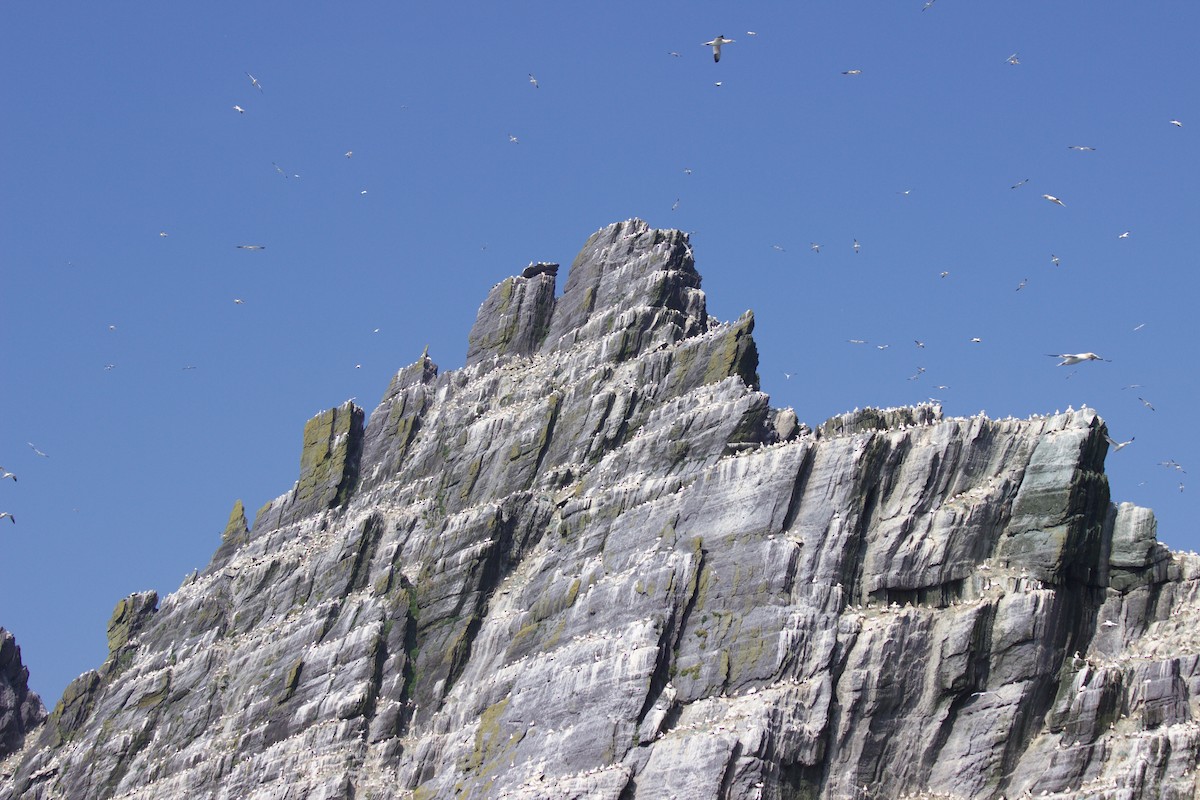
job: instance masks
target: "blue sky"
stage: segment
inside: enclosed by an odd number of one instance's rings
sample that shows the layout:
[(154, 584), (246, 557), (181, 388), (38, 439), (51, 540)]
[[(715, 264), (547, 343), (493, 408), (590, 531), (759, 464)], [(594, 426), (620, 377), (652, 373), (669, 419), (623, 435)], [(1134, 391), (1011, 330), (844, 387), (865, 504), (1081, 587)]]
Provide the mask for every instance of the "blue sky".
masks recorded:
[[(1107, 461), (1113, 498), (1154, 508), (1161, 539), (1177, 549), (1197, 547), (1196, 487), (1163, 460), (1200, 471), (1200, 437), (1187, 409), (1196, 399), (1198, 169), (1200, 4), (1179, 0), (1133, 6), (1101, 3), (890, 0), (886, 2), (356, 4), (280, 3), (0, 3), (0, 295), (3, 299), (0, 463), (20, 480), (0, 482), (2, 561), (0, 624), (16, 633), (35, 688), (51, 706), (67, 682), (105, 658), (105, 625), (118, 598), (145, 588), (167, 593), (210, 558), (235, 498), (254, 509), (292, 486), (306, 419), (351, 397), (371, 410), (395, 373), (426, 347), (443, 370), (461, 367), (474, 314), (491, 286), (534, 260), (570, 262), (593, 230), (630, 217), (689, 232), (712, 314), (726, 320), (755, 309), (763, 391), (811, 424), (856, 406), (907, 404), (938, 397), (949, 415), (1026, 416), (1086, 404), (1100, 411), (1116, 440), (1137, 439)], [(1058, 368), (1046, 353), (1096, 352), (1112, 361)], [(703, 43), (720, 33), (733, 40), (717, 64)]]

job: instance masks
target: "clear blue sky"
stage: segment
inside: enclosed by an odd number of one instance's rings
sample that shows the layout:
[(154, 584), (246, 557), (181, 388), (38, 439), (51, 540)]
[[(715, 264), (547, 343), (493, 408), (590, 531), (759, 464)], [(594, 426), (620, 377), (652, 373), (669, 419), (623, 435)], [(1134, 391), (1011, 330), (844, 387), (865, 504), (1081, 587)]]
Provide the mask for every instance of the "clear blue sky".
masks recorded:
[[(3, 300), (0, 463), (20, 480), (0, 482), (0, 507), (18, 522), (0, 521), (0, 623), (18, 635), (34, 688), (52, 705), (68, 681), (105, 658), (105, 624), (118, 598), (141, 589), (169, 592), (212, 554), (235, 498), (253, 509), (289, 489), (296, 476), (304, 421), (351, 396), (371, 410), (397, 369), (416, 360), (426, 344), (443, 370), (462, 366), (470, 324), (489, 287), (536, 259), (569, 263), (594, 229), (631, 217), (690, 232), (711, 313), (724, 320), (755, 309), (763, 391), (811, 424), (856, 406), (906, 404), (939, 397), (949, 415), (1028, 416), (1086, 403), (1101, 412), (1115, 438), (1137, 440), (1107, 461), (1113, 496), (1155, 509), (1161, 539), (1177, 548), (1196, 548), (1198, 480), (1158, 464), (1171, 458), (1200, 476), (1197, 357), (1198, 99), (1200, 4), (1187, 0), (1140, 4), (956, 0), (875, 2), (769, 3), (672, 2), (407, 4), (247, 3), (0, 3), (0, 296)], [(1086, 351), (1112, 360), (1061, 368), (1045, 354)], [(733, 40), (717, 65), (703, 43), (720, 33)]]

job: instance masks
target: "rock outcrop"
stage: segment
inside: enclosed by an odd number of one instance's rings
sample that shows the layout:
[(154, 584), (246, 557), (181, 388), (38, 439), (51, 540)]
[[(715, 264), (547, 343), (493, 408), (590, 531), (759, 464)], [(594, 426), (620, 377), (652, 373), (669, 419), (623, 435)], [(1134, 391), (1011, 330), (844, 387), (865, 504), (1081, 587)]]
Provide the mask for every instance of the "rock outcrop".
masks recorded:
[(305, 428), (299, 481), (248, 524), (238, 502), (210, 566), (167, 597), (136, 594), (117, 605), (106, 664), (74, 682), (39, 735), (6, 763), (0, 798), (760, 797), (765, 798), (1017, 797), (1148, 798), (1194, 796), (1200, 747), (1199, 559), (1160, 546), (1150, 511), (1109, 501), (1104, 422), (1090, 409), (1019, 420), (944, 417), (938, 406), (850, 412), (810, 429), (759, 391), (752, 314), (726, 324), (709, 318), (685, 234), (630, 221), (603, 228), (586, 242), (556, 300), (556, 265), (542, 264), (493, 288), (470, 334), (466, 367), (442, 374), (427, 355), (399, 372), (368, 419), (351, 403), (317, 416)]
[(22, 663), (20, 649), (12, 633), (0, 627), (0, 760), (22, 748), (27, 732), (38, 727), (45, 720), (46, 712), (40, 697), (28, 688), (29, 670)]

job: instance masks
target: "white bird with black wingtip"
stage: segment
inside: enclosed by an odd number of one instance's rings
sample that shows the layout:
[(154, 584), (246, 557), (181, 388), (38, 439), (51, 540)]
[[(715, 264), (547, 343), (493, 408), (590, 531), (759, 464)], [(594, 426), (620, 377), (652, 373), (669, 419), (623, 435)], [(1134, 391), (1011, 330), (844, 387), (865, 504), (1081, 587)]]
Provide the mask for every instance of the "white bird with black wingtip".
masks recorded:
[(735, 40), (723, 38), (723, 35), (719, 35), (711, 41), (703, 43), (706, 46), (711, 46), (713, 49), (714, 62), (719, 62), (721, 57), (721, 47), (726, 44), (733, 43)]

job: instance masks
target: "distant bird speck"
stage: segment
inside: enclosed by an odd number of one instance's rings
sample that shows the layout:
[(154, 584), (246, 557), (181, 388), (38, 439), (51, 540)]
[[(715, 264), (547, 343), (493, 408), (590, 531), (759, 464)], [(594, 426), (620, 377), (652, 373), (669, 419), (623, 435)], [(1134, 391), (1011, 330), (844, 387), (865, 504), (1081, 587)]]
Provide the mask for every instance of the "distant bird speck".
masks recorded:
[(1182, 128), (1183, 127), (1183, 123), (1179, 120), (1175, 119), (1168, 121), (1174, 126)]
[(1060, 259), (1054, 254), (1052, 254), (1051, 257), (1052, 264), (1057, 267), (1060, 266)]
[(245, 73), (250, 79), (253, 87), (257, 88), (260, 92), (264, 91), (259, 81), (253, 75), (248, 72)]
[(981, 343), (982, 339), (979, 337), (973, 337), (969, 340), (970, 342), (971, 343)]
[(1030, 179), (1026, 178), (1021, 180), (1014, 184), (1009, 188), (1015, 189), (1029, 182)]
[(756, 31), (748, 31), (745, 33), (749, 36), (756, 36), (758, 35)]
[(159, 236), (163, 238), (167, 237), (169, 234), (165, 231), (160, 231)]
[(920, 349), (924, 349), (925, 347), (925, 343), (921, 340), (914, 340), (915, 346)]
[(1141, 403), (1147, 408), (1152, 411), (1156, 410), (1154, 406), (1150, 402), (1143, 398), (1139, 396), (1138, 398)]
[(943, 279), (947, 277), (950, 273), (947, 271), (942, 271), (939, 273), (939, 277)]
[(1095, 151), (1096, 147), (1088, 146), (1072, 145), (1067, 148), (1074, 150), (1082, 152), (1088, 152)]
[(1119, 234), (1117, 238), (1122, 239), (1130, 238), (1129, 237), (1132, 231), (1126, 231), (1120, 234)]
[(711, 41), (703, 43), (706, 46), (712, 47), (713, 51), (714, 62), (719, 62), (721, 55), (721, 49), (723, 45), (733, 43), (734, 40), (724, 38), (723, 35), (719, 35)]
[(242, 244), (236, 246), (237, 249), (252, 250), (264, 250), (266, 246), (254, 244)]
[(353, 156), (353, 151), (349, 150), (344, 153), (345, 157), (349, 159)]
[(13, 483), (17, 482), (17, 476), (13, 473), (2, 469), (4, 468), (0, 468), (0, 480), (11, 479), (15, 482)]
[(819, 254), (820, 252), (821, 245), (814, 242), (810, 244), (810, 249), (814, 252)]
[(240, 114), (244, 114), (245, 110), (239, 105), (235, 105), (231, 107)]
[(1049, 194), (1043, 194), (1042, 197), (1053, 203), (1057, 204), (1061, 206), (1065, 206), (1065, 203), (1058, 198)]
[(244, 304), (244, 300), (240, 298), (235, 298), (233, 301), (235, 304), (240, 305)]
[(922, 11), (928, 10), (937, 0), (926, 0), (922, 8)]
[(1017, 292), (1021, 291), (1028, 283), (1028, 278), (1023, 278), (1016, 288)]
[(0, 520), (7, 518), (13, 523), (15, 524), (15, 517), (11, 513), (7, 512), (0, 512)]
[(1004, 62), (1013, 65), (1019, 65), (1020, 61), (1018, 57), (1018, 53), (1014, 52)]
[(671, 207), (672, 212), (673, 211), (678, 209), (680, 203), (680, 199), (676, 198)]
[(681, 53), (674, 51), (670, 51), (669, 50), (668, 55), (676, 58), (681, 57)]
[(50, 458), (47, 454), (39, 449), (31, 442), (27, 442), (28, 446), (34, 451), (35, 455), (45, 458)]
[(529, 73), (528, 76), (529, 81), (535, 89), (539, 88), (539, 84), (535, 76), (531, 73)]
[(863, 74), (861, 69), (852, 69), (848, 70), (842, 72), (841, 74), (847, 76), (855, 76)]
[(508, 139), (511, 144), (512, 143), (519, 143), (519, 142), (518, 138), (514, 135), (509, 134)]
[(853, 249), (856, 254), (860, 252), (861, 246), (858, 240), (854, 238), (853, 245)]

